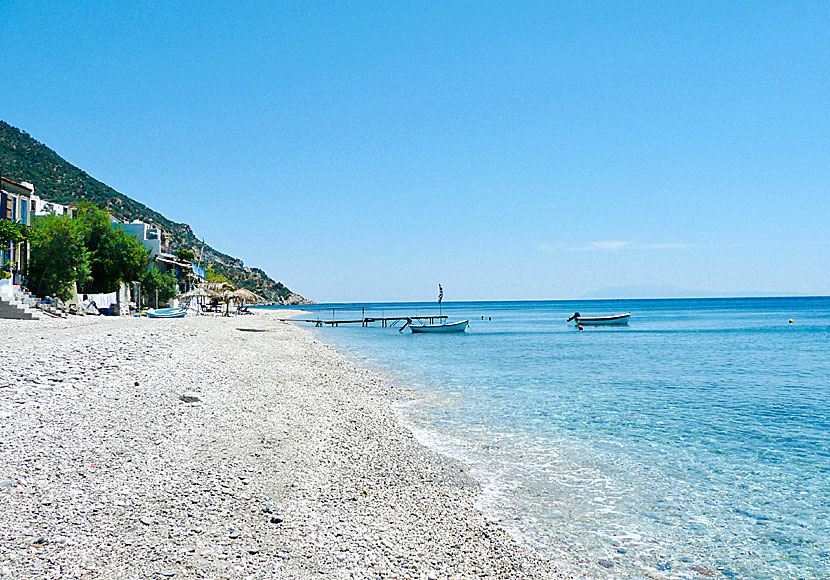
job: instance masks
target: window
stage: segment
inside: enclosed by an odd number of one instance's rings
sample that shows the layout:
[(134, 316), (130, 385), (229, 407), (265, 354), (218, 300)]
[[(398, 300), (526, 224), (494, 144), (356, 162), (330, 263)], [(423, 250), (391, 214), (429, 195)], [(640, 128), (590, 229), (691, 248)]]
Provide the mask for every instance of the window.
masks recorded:
[(20, 203), (21, 209), (21, 214), (20, 221), (25, 225), (29, 225), (29, 205), (27, 200), (21, 199)]

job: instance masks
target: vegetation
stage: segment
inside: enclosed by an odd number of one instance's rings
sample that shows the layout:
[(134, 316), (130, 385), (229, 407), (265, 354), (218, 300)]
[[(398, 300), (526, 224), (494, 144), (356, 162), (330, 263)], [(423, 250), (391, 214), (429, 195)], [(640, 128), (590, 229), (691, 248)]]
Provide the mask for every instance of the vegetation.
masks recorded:
[(156, 297), (159, 302), (166, 302), (176, 295), (177, 291), (177, 279), (170, 273), (164, 274), (160, 273), (156, 268), (152, 267), (146, 271), (144, 275), (141, 279), (141, 290), (143, 297), (145, 303), (155, 304)]
[[(17, 244), (25, 241), (30, 238), (30, 234), (29, 230), (25, 225), (5, 220), (0, 220), (0, 248), (6, 249), (11, 244)], [(8, 261), (4, 264), (0, 264), (0, 279), (5, 279), (11, 277), (10, 271), (12, 267), (11, 261)]]
[(58, 203), (78, 205), (83, 202), (90, 202), (104, 208), (129, 221), (137, 219), (156, 224), (165, 231), (166, 240), (176, 251), (187, 250), (214, 267), (215, 271), (229, 279), (237, 287), (247, 288), (273, 301), (304, 300), (280, 283), (273, 280), (262, 269), (246, 267), (242, 261), (220, 252), (200, 241), (187, 224), (173, 222), (157, 212), (102, 183), (63, 159), (55, 152), (18, 129), (0, 120), (0, 155), (3, 165), (0, 169), (5, 177), (18, 181), (28, 181), (34, 185), (36, 194)]
[(25, 241), (30, 238), (29, 230), (26, 226), (20, 223), (13, 222), (6, 220), (0, 220), (0, 247), (7, 248), (11, 244), (17, 244)]
[(207, 282), (214, 283), (231, 283), (229, 279), (225, 276), (215, 271), (212, 266), (208, 265), (205, 272), (206, 276)]
[(118, 228), (112, 228), (109, 213), (85, 202), (76, 217), (84, 237), (84, 244), (90, 255), (90, 278), (82, 288), (84, 293), (92, 294), (99, 293), (108, 293), (117, 291), (122, 282), (131, 282), (140, 280), (147, 269), (149, 262), (149, 253), (135, 237)]
[(76, 218), (49, 216), (36, 218), (32, 231), (31, 259), (28, 274), (30, 287), (40, 296), (51, 295), (64, 300), (71, 298), (73, 282), (85, 294), (116, 292), (122, 282), (138, 281), (145, 275), (149, 261), (149, 252), (133, 237), (122, 230), (111, 227), (108, 212), (85, 203), (80, 209)]
[(89, 253), (84, 243), (84, 235), (80, 222), (63, 217), (51, 216), (37, 219), (33, 225), (31, 245), (31, 258), (28, 270), (29, 286), (38, 296), (51, 296), (68, 301), (72, 295), (73, 282), (80, 288), (89, 280), (90, 272)]
[(177, 258), (180, 262), (189, 263), (195, 261), (195, 254), (193, 251), (186, 249), (179, 249), (176, 253)]

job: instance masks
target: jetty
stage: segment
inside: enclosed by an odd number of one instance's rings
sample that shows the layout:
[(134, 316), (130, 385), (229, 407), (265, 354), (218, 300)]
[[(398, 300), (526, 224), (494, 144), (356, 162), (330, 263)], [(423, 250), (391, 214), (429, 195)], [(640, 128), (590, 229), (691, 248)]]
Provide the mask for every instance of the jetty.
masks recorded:
[(334, 319), (330, 320), (302, 318), (280, 318), (279, 320), (283, 322), (297, 322), (312, 323), (319, 327), (326, 325), (336, 327), (342, 324), (361, 324), (362, 327), (367, 327), (372, 323), (381, 323), (381, 327), (394, 327), (400, 322), (406, 321), (407, 319), (427, 321), (431, 324), (437, 321), (446, 321), (448, 317), (445, 315), (429, 315), (427, 316), (416, 316), (384, 317), (365, 317), (357, 319)]
[(367, 327), (373, 324), (380, 323), (381, 327), (394, 327), (408, 319), (426, 321), (433, 325), (436, 322), (445, 322), (449, 317), (445, 315), (425, 315), (383, 316), (366, 316), (366, 307), (360, 309), (361, 313), (360, 318), (346, 318), (340, 319), (336, 318), (336, 311), (354, 311), (357, 309), (343, 308), (331, 308), (331, 319), (311, 318), (278, 318), (283, 322), (296, 322), (311, 323), (318, 327), (327, 326), (335, 327), (345, 324), (359, 324), (363, 327)]

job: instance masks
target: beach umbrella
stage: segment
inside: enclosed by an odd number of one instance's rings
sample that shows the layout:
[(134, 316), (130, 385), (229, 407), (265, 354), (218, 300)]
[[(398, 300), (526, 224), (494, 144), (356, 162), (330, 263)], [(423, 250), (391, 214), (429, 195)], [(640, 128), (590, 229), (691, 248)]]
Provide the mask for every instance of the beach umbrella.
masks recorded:
[(219, 299), (226, 304), (225, 316), (229, 316), (229, 305), (231, 301), (235, 300), (234, 291), (231, 287), (221, 292)]
[(180, 295), (180, 298), (191, 298), (210, 297), (214, 297), (217, 293), (204, 287), (200, 286), (192, 289), (189, 291)]
[(234, 290), (234, 286), (226, 282), (211, 282), (204, 285), (203, 287), (207, 289), (212, 291), (221, 293), (227, 290)]
[(240, 288), (232, 292), (235, 299), (239, 300), (243, 303), (250, 303), (265, 302), (265, 299), (253, 292), (244, 288)]

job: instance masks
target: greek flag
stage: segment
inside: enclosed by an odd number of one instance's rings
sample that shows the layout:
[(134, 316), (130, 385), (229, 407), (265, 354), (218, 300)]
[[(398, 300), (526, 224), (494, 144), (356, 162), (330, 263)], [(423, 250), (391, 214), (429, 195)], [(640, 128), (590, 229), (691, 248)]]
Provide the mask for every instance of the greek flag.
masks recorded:
[(438, 301), (439, 305), (441, 304), (443, 297), (443, 290), (441, 286), (441, 284), (439, 284), (439, 290)]

